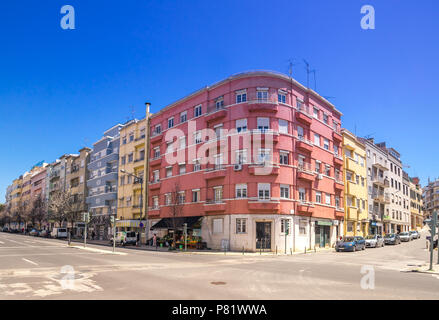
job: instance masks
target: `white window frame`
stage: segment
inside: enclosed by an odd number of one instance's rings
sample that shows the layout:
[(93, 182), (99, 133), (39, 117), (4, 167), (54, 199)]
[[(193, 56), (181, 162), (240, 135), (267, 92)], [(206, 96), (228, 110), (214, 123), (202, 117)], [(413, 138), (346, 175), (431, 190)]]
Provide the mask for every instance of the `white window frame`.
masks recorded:
[(236, 184), (235, 187), (235, 198), (239, 199), (243, 199), (247, 198), (248, 193), (247, 192), (247, 184)]
[[(258, 183), (258, 197), (259, 201), (269, 201), (271, 198), (271, 184), (269, 183)], [(262, 191), (262, 195), (261, 193)]]

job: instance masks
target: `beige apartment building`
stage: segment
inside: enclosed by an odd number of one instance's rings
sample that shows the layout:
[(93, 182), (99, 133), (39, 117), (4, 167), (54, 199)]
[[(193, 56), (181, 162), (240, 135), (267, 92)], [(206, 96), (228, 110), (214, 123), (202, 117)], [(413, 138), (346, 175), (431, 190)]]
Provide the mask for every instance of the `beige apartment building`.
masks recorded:
[[(146, 119), (139, 120), (135, 119), (127, 123), (120, 131), (119, 169), (118, 205), (117, 212), (117, 226), (118, 230), (133, 231), (138, 231), (141, 215), (143, 220), (145, 216), (145, 212), (146, 204), (144, 200), (146, 196), (141, 197), (141, 191), (145, 195), (146, 191), (146, 180), (142, 177), (146, 177), (146, 152), (145, 147), (146, 141)], [(143, 185), (139, 180), (135, 177), (143, 178)]]
[(410, 205), (411, 225), (411, 229), (414, 230), (421, 229), (423, 226), (423, 208), (422, 189), (420, 183), (419, 177), (411, 177), (410, 180)]

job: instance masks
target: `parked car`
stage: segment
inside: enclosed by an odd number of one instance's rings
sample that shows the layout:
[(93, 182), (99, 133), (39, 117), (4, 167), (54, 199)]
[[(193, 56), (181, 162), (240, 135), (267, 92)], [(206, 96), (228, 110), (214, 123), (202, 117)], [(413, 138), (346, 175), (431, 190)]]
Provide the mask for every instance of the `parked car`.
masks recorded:
[(401, 243), (401, 240), (398, 234), (390, 233), (392, 234), (386, 234), (384, 237), (384, 243), (387, 245), (391, 244), (396, 245)]
[(39, 230), (35, 229), (32, 229), (29, 233), (30, 236), (38, 236), (39, 234)]
[(335, 248), (337, 252), (342, 251), (350, 251), (354, 252), (358, 250), (364, 250), (366, 246), (365, 241), (363, 237), (355, 236), (346, 236), (342, 238), (342, 240), (337, 241)]
[(66, 228), (53, 228), (52, 233), (51, 231), (51, 236), (52, 238), (56, 238), (60, 239), (62, 238), (66, 238), (68, 237), (67, 230)]
[(366, 244), (366, 247), (375, 247), (373, 248), (383, 247), (384, 245), (384, 240), (382, 236), (377, 234), (373, 235), (371, 235), (367, 236), (365, 240)]
[(16, 229), (12, 229), (8, 232), (13, 233), (20, 233), (20, 230)]
[[(115, 237), (116, 245), (120, 245), (124, 246), (128, 244), (133, 244), (134, 246), (137, 242), (137, 237), (135, 232), (130, 232), (120, 231), (122, 232), (117, 232)], [(110, 240), (110, 243), (113, 244), (113, 236)]]
[(50, 236), (50, 232), (48, 230), (44, 229), (45, 230), (41, 230), (41, 233), (40, 231), (38, 236), (43, 237), (48, 237)]
[(2, 230), (2, 232), (9, 232), (9, 228), (7, 227), (3, 227)]
[(409, 232), (412, 236), (413, 239), (419, 239), (420, 237), (420, 235), (418, 231), (414, 230), (413, 231), (409, 231)]
[(399, 235), (401, 242), (409, 242), (413, 239), (412, 238), (409, 232), (403, 232), (399, 233)]

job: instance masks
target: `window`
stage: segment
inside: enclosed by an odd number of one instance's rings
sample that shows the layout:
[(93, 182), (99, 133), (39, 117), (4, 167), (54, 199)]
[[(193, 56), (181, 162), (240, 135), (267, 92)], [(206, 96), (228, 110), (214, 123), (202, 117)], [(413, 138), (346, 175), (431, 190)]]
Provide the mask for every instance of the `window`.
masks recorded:
[(288, 165), (289, 163), (289, 153), (284, 151), (280, 151), (279, 157), (280, 163), (281, 164)]
[(245, 102), (247, 101), (247, 97), (246, 90), (243, 90), (236, 92), (236, 103), (240, 103)]
[(216, 111), (217, 110), (219, 110), (223, 108), (224, 106), (224, 101), (223, 96), (219, 97), (218, 97), (215, 102)]
[(331, 195), (329, 194), (325, 194), (325, 204), (330, 205), (331, 203)]
[(246, 229), (247, 219), (237, 218), (236, 221), (236, 233), (239, 234), (245, 233), (247, 232)]
[(130, 142), (134, 141), (134, 133), (130, 133), (129, 136), (129, 140)]
[(179, 164), (179, 174), (185, 174), (186, 172), (186, 164)]
[(187, 111), (185, 111), (181, 113), (180, 116), (180, 123), (183, 123), (187, 121)]
[(154, 172), (153, 170), (153, 182), (158, 182), (159, 180), (159, 170), (155, 170)]
[(289, 191), (290, 189), (288, 185), (280, 185), (280, 197), (284, 199), (288, 199), (290, 198)]
[(257, 93), (257, 99), (261, 101), (267, 101), (268, 99), (268, 91), (264, 90), (258, 90)]
[(243, 132), (247, 131), (247, 119), (240, 119), (236, 120), (236, 129), (239, 134), (239, 132)]
[(334, 144), (333, 146), (334, 150), (334, 154), (338, 155), (339, 153), (339, 146)]
[(323, 120), (325, 124), (328, 124), (328, 116), (325, 112), (323, 115)]
[(320, 146), (320, 135), (315, 133), (314, 136), (314, 144), (318, 146)]
[(330, 176), (330, 174), (331, 166), (327, 164), (325, 166), (325, 174), (326, 176)]
[(168, 128), (170, 128), (174, 127), (174, 118), (172, 117), (168, 119)]
[(237, 150), (236, 153), (236, 164), (243, 164), (247, 163), (247, 150)]
[(197, 159), (192, 161), (194, 162), (193, 166), (193, 171), (195, 172), (200, 170), (201, 169), (201, 165), (199, 160)]
[(127, 142), (126, 136), (125, 136), (123, 137), (122, 138), (122, 144), (124, 144), (124, 146)]
[(215, 160), (215, 170), (219, 170), (223, 168), (223, 161), (222, 154), (219, 154), (214, 156)]
[(299, 235), (304, 236), (306, 236), (307, 235), (308, 223), (306, 220), (299, 220)]
[(123, 156), (121, 159), (121, 164), (124, 165), (126, 164), (126, 156)]
[(160, 147), (155, 147), (154, 150), (154, 159), (156, 159), (160, 157)]
[(337, 196), (335, 198), (335, 204), (336, 208), (340, 208), (340, 198), (341, 197)]
[(278, 102), (283, 103), (285, 104), (286, 102), (286, 94), (282, 92), (279, 92), (278, 95)]
[(186, 138), (187, 137), (183, 136), (179, 138), (179, 146), (180, 150), (182, 150), (186, 148)]
[(173, 142), (167, 142), (166, 154), (167, 153), (173, 153), (174, 149), (173, 151)]
[(200, 191), (199, 189), (195, 189), (193, 190), (192, 191), (192, 202), (199, 202), (200, 200)]
[(301, 141), (304, 137), (304, 131), (303, 127), (298, 126), (297, 129), (298, 135), (298, 137)]
[(235, 188), (236, 194), (236, 198), (246, 198), (247, 196), (247, 184), (237, 184)]
[(214, 187), (214, 198), (215, 202), (222, 202), (223, 189), (221, 185), (220, 187)]
[(223, 219), (213, 219), (213, 233), (223, 233)]
[(132, 153), (128, 155), (128, 162), (130, 162), (128, 163), (133, 162), (133, 153)]
[(281, 233), (291, 234), (290, 233), (290, 219), (281, 219)]
[(158, 209), (159, 207), (159, 200), (158, 196), (154, 196), (153, 199), (153, 209)]
[(194, 108), (194, 117), (198, 117), (202, 115), (202, 107), (203, 106), (199, 105), (195, 107)]
[(270, 184), (268, 183), (258, 183), (258, 196), (259, 200), (270, 200)]
[(196, 144), (202, 143), (202, 140), (201, 133), (202, 132), (198, 131), (194, 133), (194, 140)]
[(155, 131), (154, 129), (155, 134), (160, 134), (161, 132), (161, 125), (159, 124), (155, 126)]
[(185, 192), (183, 191), (179, 192), (178, 193), (178, 203), (180, 204), (184, 204), (185, 202)]
[(221, 124), (216, 126), (215, 125), (215, 129), (214, 127), (216, 136), (217, 139), (221, 139), (223, 128), (222, 129), (223, 125)]
[(329, 150), (329, 140), (325, 138), (324, 139), (324, 149)]
[(166, 170), (166, 177), (171, 177), (172, 175), (172, 167), (167, 167)]
[(320, 173), (321, 173), (321, 162), (317, 160), (316, 159), (315, 166), (315, 172)]
[(320, 191), (316, 191), (316, 203), (321, 203), (322, 201), (322, 193)]
[(269, 129), (269, 118), (265, 118), (259, 117), (257, 119), (257, 129), (260, 131), (264, 132)]
[(168, 194), (165, 194), (165, 205), (171, 205), (172, 201), (172, 198), (170, 193), (166, 193)]
[(305, 188), (299, 188), (299, 199), (301, 202), (305, 202), (306, 200), (306, 192)]
[(313, 107), (313, 114), (314, 118), (318, 119), (319, 111), (319, 109), (315, 107)]
[(271, 160), (270, 149), (259, 149), (258, 158), (258, 163), (263, 164), (270, 161)]
[(288, 121), (281, 119), (279, 119), (279, 132), (281, 133), (288, 134)]

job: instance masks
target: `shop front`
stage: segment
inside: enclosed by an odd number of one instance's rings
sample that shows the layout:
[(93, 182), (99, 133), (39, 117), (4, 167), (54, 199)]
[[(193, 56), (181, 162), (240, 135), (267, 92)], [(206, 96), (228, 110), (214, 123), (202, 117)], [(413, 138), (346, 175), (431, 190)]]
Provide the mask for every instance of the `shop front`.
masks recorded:
[(375, 220), (370, 220), (369, 227), (369, 233), (375, 235), (375, 234), (382, 235), (383, 235), (383, 225), (381, 222), (373, 221)]
[[(202, 216), (193, 216), (191, 217), (163, 218), (153, 225), (150, 229), (152, 233), (152, 237), (147, 241), (147, 245), (153, 246), (154, 236), (156, 240), (156, 246), (163, 247), (173, 247), (179, 249), (184, 249), (186, 244), (188, 249), (202, 249), (206, 248), (206, 243), (202, 241), (201, 232)], [(175, 244), (173, 243), (175, 238)], [(186, 233), (186, 238), (185, 235), (185, 229)]]
[(333, 225), (332, 221), (327, 220), (329, 221), (317, 220), (315, 226), (315, 246), (318, 247), (323, 248), (332, 246), (331, 245), (331, 228)]

